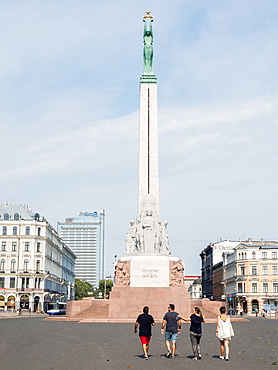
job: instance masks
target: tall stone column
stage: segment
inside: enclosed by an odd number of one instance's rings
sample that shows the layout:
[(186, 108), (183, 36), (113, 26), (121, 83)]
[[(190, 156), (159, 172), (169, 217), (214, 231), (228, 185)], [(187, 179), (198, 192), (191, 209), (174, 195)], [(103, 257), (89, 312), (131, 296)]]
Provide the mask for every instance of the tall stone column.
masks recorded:
[(149, 194), (154, 196), (157, 202), (157, 207), (156, 212), (159, 213), (159, 185), (158, 162), (158, 137), (157, 102), (157, 78), (153, 75), (143, 75), (140, 80), (140, 127), (139, 150), (139, 206), (138, 204), (139, 214), (141, 214), (141, 203), (142, 197)]

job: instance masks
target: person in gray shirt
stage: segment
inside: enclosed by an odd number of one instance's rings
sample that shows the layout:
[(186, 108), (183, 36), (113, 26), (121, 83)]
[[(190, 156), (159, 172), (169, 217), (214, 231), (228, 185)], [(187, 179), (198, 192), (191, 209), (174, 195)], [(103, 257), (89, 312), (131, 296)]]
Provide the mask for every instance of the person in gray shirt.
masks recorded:
[[(176, 342), (178, 338), (178, 333), (180, 333), (181, 329), (181, 321), (178, 316), (179, 316), (179, 313), (175, 312), (175, 308), (174, 304), (169, 304), (168, 311), (164, 316), (162, 323), (161, 330), (161, 334), (165, 334), (165, 343), (167, 350), (167, 351), (166, 357), (168, 358), (172, 357), (173, 358), (175, 357), (176, 347)], [(164, 330), (165, 324), (166, 326), (166, 330)], [(171, 347), (171, 341), (172, 343), (172, 350)]]

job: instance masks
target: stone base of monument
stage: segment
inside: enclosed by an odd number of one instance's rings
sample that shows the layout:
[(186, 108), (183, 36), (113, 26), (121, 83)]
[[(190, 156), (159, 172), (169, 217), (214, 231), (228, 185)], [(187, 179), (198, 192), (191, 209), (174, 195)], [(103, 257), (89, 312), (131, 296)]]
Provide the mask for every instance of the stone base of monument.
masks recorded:
[(113, 287), (113, 288), (110, 294), (109, 305), (109, 319), (135, 319), (142, 311), (144, 306), (148, 306), (150, 310), (150, 314), (154, 317), (155, 320), (161, 320), (168, 309), (169, 304), (172, 303), (175, 305), (177, 311), (184, 317), (189, 317), (191, 313), (191, 305), (189, 293), (187, 287), (134, 287), (126, 286), (124, 287)]
[(171, 256), (145, 255), (137, 255), (131, 256), (129, 255), (118, 260), (115, 269), (115, 284), (110, 294), (109, 315), (109, 319), (131, 319), (142, 312), (144, 306), (149, 306), (150, 312), (156, 320), (161, 320), (167, 310), (170, 303), (174, 304), (178, 312), (183, 316), (189, 317), (191, 311), (190, 300), (190, 296), (188, 290), (184, 285), (184, 268), (181, 260), (176, 257)]

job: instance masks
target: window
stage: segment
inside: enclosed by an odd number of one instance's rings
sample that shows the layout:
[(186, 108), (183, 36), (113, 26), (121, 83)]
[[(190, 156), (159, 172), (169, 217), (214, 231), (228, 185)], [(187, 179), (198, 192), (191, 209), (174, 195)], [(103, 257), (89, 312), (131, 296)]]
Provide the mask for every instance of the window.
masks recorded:
[(9, 220), (9, 216), (6, 212), (6, 214), (4, 214), (4, 220)]
[(5, 261), (6, 263), (5, 259), (1, 259), (0, 266), (0, 271), (3, 272), (5, 271)]
[(22, 290), (24, 290), (25, 286), (25, 278), (22, 278)]
[(29, 242), (25, 242), (25, 251), (29, 251), (30, 245), (30, 243)]
[(268, 292), (268, 283), (263, 283), (263, 292), (266, 293)]
[(29, 262), (28, 258), (27, 260), (26, 258), (24, 261), (24, 268), (23, 266), (24, 272), (28, 272)]
[(4, 288), (5, 286), (5, 278), (4, 277), (0, 277), (0, 288)]
[(241, 254), (240, 252), (239, 254), (239, 260), (241, 260), (242, 259)]
[(252, 266), (251, 271), (252, 271), (252, 275), (257, 275), (257, 266)]
[(17, 235), (17, 228), (15, 225), (13, 228), (13, 235)]
[(257, 283), (252, 283), (252, 293), (257, 293)]
[(39, 252), (40, 252), (40, 243), (38, 242), (36, 247), (36, 251)]
[(267, 265), (263, 265), (262, 268), (262, 274), (264, 275), (268, 275), (268, 266)]
[(15, 214), (14, 215), (14, 220), (19, 220), (19, 214), (17, 213)]
[(277, 275), (278, 273), (278, 266), (276, 265), (272, 265), (272, 273), (273, 275)]
[(263, 259), (267, 259), (267, 252), (262, 252), (262, 257)]
[(273, 285), (273, 293), (278, 293), (278, 282), (274, 282)]
[(30, 278), (26, 278), (26, 288), (29, 288), (29, 284)]
[(17, 260), (13, 259), (11, 261), (11, 272), (15, 272), (16, 261)]
[(1, 249), (1, 251), (6, 251), (6, 242), (2, 242)]
[(38, 236), (42, 235), (41, 234), (41, 228), (39, 226), (38, 231)]
[(240, 275), (244, 276), (245, 274), (245, 266), (241, 266), (240, 269)]
[(252, 253), (252, 259), (256, 259), (256, 252), (254, 250)]
[(36, 263), (36, 272), (39, 273), (40, 271), (40, 260), (37, 260)]
[(2, 235), (7, 235), (7, 227), (5, 226), (3, 226), (2, 233)]
[(16, 278), (12, 277), (10, 279), (10, 288), (15, 288), (15, 279)]
[(273, 259), (277, 259), (277, 252), (272, 252), (272, 257)]
[(243, 291), (243, 284), (242, 283), (238, 283), (238, 293), (242, 293)]
[(27, 235), (30, 235), (30, 228), (31, 227), (27, 226), (25, 232), (26, 230), (25, 234)]
[(16, 242), (12, 242), (12, 251), (16, 251), (17, 249), (17, 243)]

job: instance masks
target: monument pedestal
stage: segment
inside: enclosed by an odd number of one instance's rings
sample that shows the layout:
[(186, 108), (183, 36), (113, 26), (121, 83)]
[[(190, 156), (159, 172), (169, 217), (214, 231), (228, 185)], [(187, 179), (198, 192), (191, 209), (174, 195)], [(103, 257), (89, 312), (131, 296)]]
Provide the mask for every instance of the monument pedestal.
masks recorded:
[(190, 317), (191, 312), (190, 296), (187, 287), (139, 287), (121, 286), (123, 287), (114, 286), (110, 294), (109, 305), (109, 319), (136, 319), (138, 315), (142, 312), (144, 306), (148, 306), (150, 310), (150, 313), (156, 321), (161, 321), (168, 309), (169, 304), (172, 303), (175, 305), (175, 310), (180, 313), (184, 317)]
[(136, 317), (142, 310), (144, 306), (148, 306), (150, 310), (150, 314), (157, 320), (161, 320), (167, 310), (170, 303), (174, 304), (177, 310), (182, 316), (189, 317), (191, 311), (190, 302), (190, 296), (188, 290), (184, 285), (184, 270), (182, 262), (177, 257), (156, 255), (135, 255), (123, 257), (119, 259), (115, 267), (115, 284), (110, 294), (109, 315), (109, 319), (131, 319)]

